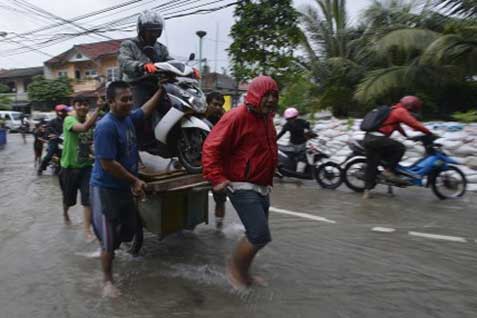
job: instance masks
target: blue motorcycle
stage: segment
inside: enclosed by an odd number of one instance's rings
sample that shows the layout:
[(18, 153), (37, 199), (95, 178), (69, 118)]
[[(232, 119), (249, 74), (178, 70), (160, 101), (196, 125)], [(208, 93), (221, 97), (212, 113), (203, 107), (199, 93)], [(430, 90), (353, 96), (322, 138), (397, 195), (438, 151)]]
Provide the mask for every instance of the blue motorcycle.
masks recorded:
[[(467, 181), (463, 172), (456, 166), (458, 163), (444, 152), (441, 144), (435, 143), (436, 137), (426, 135), (410, 138), (411, 140), (421, 142), (425, 149), (425, 156), (410, 166), (397, 165), (396, 173), (406, 184), (397, 184), (389, 181), (384, 178), (381, 173), (383, 169), (381, 164), (378, 168), (378, 174), (374, 186), (378, 184), (387, 185), (391, 191), (392, 187), (407, 187), (411, 186), (430, 187), (435, 195), (440, 199), (448, 199), (462, 197), (465, 193), (467, 185)], [(365, 151), (363, 141), (354, 141), (348, 145), (353, 152), (344, 162), (345, 166), (343, 170), (343, 181), (352, 190), (358, 192), (363, 192), (365, 188), (365, 178), (366, 162)]]

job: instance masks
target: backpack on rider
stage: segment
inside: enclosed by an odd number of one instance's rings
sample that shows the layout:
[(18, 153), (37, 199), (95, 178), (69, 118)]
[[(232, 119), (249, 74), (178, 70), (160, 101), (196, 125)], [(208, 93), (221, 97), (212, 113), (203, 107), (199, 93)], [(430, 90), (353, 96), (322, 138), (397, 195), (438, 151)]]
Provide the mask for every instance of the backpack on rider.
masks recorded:
[(391, 107), (384, 105), (376, 108), (366, 114), (363, 119), (360, 126), (360, 129), (366, 132), (370, 132), (377, 131), (381, 126), (383, 122), (387, 119), (390, 114), (391, 110)]

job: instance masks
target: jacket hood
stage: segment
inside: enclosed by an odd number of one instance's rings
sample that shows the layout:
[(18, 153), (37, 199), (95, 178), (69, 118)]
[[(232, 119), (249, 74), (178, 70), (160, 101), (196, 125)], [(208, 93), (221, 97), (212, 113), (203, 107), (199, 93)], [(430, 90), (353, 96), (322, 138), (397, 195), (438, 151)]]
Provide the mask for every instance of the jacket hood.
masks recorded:
[(247, 93), (245, 97), (245, 104), (253, 107), (258, 109), (259, 106), (264, 95), (271, 91), (278, 92), (278, 86), (276, 82), (272, 78), (268, 76), (260, 76), (251, 81)]

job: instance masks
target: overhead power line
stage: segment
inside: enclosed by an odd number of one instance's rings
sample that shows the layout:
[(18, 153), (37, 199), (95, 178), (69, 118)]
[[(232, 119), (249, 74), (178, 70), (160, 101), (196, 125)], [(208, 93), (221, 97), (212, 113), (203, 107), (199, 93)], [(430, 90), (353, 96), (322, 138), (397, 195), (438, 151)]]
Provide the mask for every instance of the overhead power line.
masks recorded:
[[(37, 50), (42, 49), (79, 36), (91, 34), (98, 34), (116, 31), (132, 31), (127, 29), (135, 26), (137, 17), (140, 13), (136, 13), (118, 19), (87, 28), (81, 27), (81, 32), (63, 33), (57, 33), (49, 38), (46, 34), (40, 38), (40, 43), (33, 48)], [(185, 0), (179, 1), (168, 1), (159, 5), (149, 9), (157, 10), (161, 12), (166, 20), (186, 17), (192, 15), (212, 13), (235, 5), (247, 0), (236, 1), (219, 6), (211, 7), (207, 7), (209, 6), (227, 1), (228, 0), (217, 0), (192, 6), (194, 4), (202, 0)], [(18, 54), (31, 53), (34, 49), (18, 48), (4, 51), (2, 55), (10, 56)], [(67, 20), (69, 22), (81, 20), (95, 16), (99, 12), (109, 12), (112, 7), (97, 11)], [(120, 5), (114, 6), (114, 10), (140, 2), (141, 0), (136, 0), (123, 3)], [(40, 32), (48, 29), (48, 26), (34, 30), (34, 32)], [(24, 34), (14, 34), (12, 37), (18, 36), (23, 37)], [(59, 25), (58, 24), (50, 25), (51, 29)], [(176, 10), (182, 8), (181, 12)]]

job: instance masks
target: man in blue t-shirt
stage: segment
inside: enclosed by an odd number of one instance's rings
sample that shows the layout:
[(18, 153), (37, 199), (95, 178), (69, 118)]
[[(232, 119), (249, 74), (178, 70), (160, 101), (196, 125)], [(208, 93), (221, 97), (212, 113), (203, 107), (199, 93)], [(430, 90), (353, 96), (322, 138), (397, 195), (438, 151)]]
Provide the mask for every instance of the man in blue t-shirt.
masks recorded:
[(113, 284), (112, 263), (114, 256), (114, 250), (118, 248), (121, 242), (132, 240), (137, 222), (137, 210), (134, 197), (142, 197), (144, 193), (145, 183), (137, 177), (139, 157), (137, 148), (135, 126), (149, 116), (159, 104), (159, 98), (161, 94), (161, 86), (155, 93), (142, 107), (132, 112), (132, 94), (129, 86), (126, 82), (119, 81), (110, 83), (107, 89), (106, 96), (111, 111), (98, 122), (94, 136), (95, 161), (91, 178), (91, 202), (93, 213), (93, 227), (102, 247), (101, 260), (104, 277), (104, 284), (103, 295), (113, 297), (119, 296), (120, 292)]

